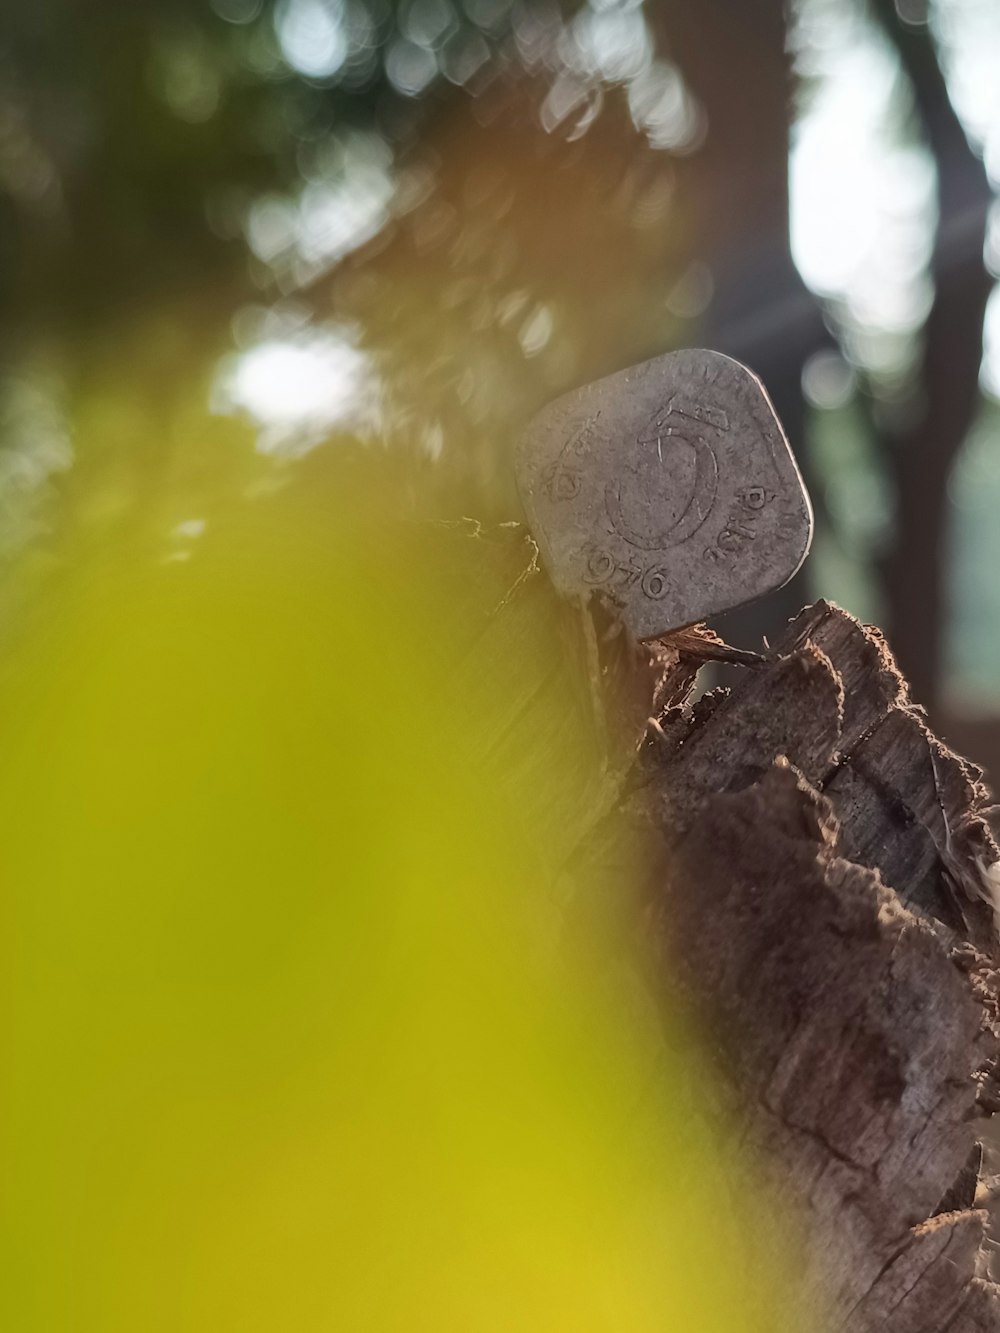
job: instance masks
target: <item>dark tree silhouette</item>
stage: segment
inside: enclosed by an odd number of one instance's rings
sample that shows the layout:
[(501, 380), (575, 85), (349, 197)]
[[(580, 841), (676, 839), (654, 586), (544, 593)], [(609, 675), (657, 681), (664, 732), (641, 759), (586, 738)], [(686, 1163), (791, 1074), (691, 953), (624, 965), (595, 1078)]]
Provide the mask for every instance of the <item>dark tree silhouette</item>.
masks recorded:
[(973, 152), (954, 109), (927, 27), (900, 22), (893, 0), (876, 0), (875, 10), (895, 46), (910, 82), (921, 127), (934, 158), (938, 179), (939, 220), (933, 259), (934, 301), (923, 331), (923, 352), (908, 398), (895, 412), (878, 417), (877, 436), (894, 485), (897, 506), (894, 539), (883, 566), (890, 631), (895, 649), (918, 699), (933, 711), (939, 699), (947, 609), (946, 589), (949, 480), (957, 455), (975, 419), (979, 404), (979, 377), (983, 351), (983, 319), (993, 282), (983, 260), (991, 193), (981, 159)]
[[(698, 334), (703, 342), (748, 364), (763, 380), (809, 479), (806, 414), (801, 374), (812, 353), (831, 342), (819, 306), (796, 270), (790, 250), (788, 164), (793, 106), (793, 83), (784, 0), (677, 0), (652, 10), (662, 47), (678, 62), (706, 118), (704, 138), (697, 152), (680, 164), (681, 178), (699, 222), (692, 230), (692, 254), (707, 264), (713, 275), (715, 294)], [(751, 608), (726, 619), (727, 632), (741, 638), (775, 633), (804, 600), (808, 571), (762, 608)]]

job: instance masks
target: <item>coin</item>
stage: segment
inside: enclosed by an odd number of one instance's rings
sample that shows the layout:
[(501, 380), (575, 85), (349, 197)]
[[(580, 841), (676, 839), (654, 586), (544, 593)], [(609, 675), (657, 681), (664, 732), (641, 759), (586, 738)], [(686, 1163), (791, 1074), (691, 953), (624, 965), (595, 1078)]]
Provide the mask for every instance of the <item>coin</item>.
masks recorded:
[(617, 605), (622, 621), (637, 639), (651, 639), (766, 595), (786, 583), (803, 564), (812, 537), (812, 510), (803, 482), (780, 422), (760, 381), (745, 366), (717, 352), (690, 350), (667, 354), (560, 396), (533, 419), (519, 443), (516, 459), (518, 489), (545, 567), (557, 589), (567, 597), (586, 601), (597, 592)]

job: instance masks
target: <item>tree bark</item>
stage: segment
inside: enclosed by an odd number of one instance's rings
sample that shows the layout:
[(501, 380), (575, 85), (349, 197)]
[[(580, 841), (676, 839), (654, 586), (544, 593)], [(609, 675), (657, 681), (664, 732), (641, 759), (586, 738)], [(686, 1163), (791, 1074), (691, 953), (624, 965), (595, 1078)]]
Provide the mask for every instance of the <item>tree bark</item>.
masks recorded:
[(1000, 1328), (1000, 1290), (989, 1275), (990, 1219), (979, 1178), (985, 1122), (1000, 1103), (996, 928), (989, 870), (998, 852), (982, 816), (989, 800), (978, 773), (930, 734), (880, 635), (823, 602), (798, 616), (775, 655), (726, 696), (693, 713), (675, 709), (643, 759), (647, 779), (631, 800), (657, 827), (665, 845), (661, 873), (652, 887), (668, 976), (683, 972), (690, 994), (718, 1037), (722, 1068), (739, 1099), (748, 1140), (759, 1148), (797, 1200), (808, 1231), (805, 1287), (834, 1312), (834, 1326), (855, 1333), (936, 1333)]
[[(776, 650), (744, 672), (733, 689), (691, 700), (699, 663), (719, 648), (690, 630), (654, 646), (626, 642), (605, 612), (580, 612), (558, 602), (515, 529), (497, 544), (470, 528), (459, 560), (466, 580), (467, 649), (457, 669), (462, 681), (491, 698), (505, 676), (513, 704), (489, 744), (510, 783), (527, 805), (547, 760), (571, 732), (603, 730), (603, 753), (559, 804), (533, 811), (540, 828), (549, 828), (554, 872), (605, 862), (614, 892), (633, 893), (616, 867), (636, 864), (611, 844), (623, 835), (652, 847), (642, 920), (653, 941), (656, 985), (689, 1006), (709, 1041), (740, 1137), (757, 1150), (803, 1219), (805, 1261), (798, 1328), (810, 1326), (809, 1312), (826, 1307), (843, 1333), (973, 1333), (1000, 1329), (1000, 1291), (991, 1274), (991, 1189), (982, 1166), (988, 1119), (1000, 1104), (1000, 992), (995, 905), (999, 854), (984, 817), (990, 799), (978, 772), (931, 734), (880, 633), (823, 601), (799, 614)], [(600, 701), (569, 686), (588, 644)], [(554, 665), (521, 650), (539, 627), (563, 652)], [(534, 680), (530, 663), (539, 659), (550, 665)]]

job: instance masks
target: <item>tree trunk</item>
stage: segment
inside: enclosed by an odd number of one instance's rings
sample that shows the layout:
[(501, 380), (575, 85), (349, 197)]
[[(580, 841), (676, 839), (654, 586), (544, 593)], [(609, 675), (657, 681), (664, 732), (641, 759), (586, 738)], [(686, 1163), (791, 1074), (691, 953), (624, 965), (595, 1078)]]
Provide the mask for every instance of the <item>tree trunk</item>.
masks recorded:
[[(813, 467), (806, 446), (806, 407), (802, 390), (803, 369), (814, 352), (834, 345), (817, 300), (806, 287), (793, 262), (790, 243), (788, 159), (790, 150), (794, 89), (786, 4), (779, 0), (674, 0), (649, 9), (660, 52), (678, 65), (704, 119), (705, 135), (697, 150), (677, 162), (689, 256), (706, 264), (713, 277), (714, 298), (691, 337), (748, 365), (763, 380), (808, 483)], [(747, 645), (779, 630), (807, 594), (809, 573), (806, 568), (772, 597), (726, 616), (726, 634)], [(817, 501), (822, 501), (821, 487), (809, 485)]]
[[(625, 829), (653, 842), (643, 920), (655, 939), (656, 985), (693, 1007), (697, 1022), (706, 1029), (743, 1138), (758, 1150), (805, 1220), (802, 1310), (833, 1309), (833, 1327), (853, 1333), (967, 1333), (1000, 1329), (1000, 1291), (989, 1270), (991, 1215), (981, 1146), (988, 1119), (1000, 1103), (1000, 997), (995, 910), (998, 852), (983, 817), (989, 799), (978, 772), (932, 736), (880, 634), (823, 601), (801, 613), (768, 659), (745, 670), (734, 688), (689, 701), (699, 662), (719, 650), (691, 631), (647, 648), (557, 602), (516, 531), (494, 545), (477, 532), (459, 556), (470, 589), (462, 680), (489, 696), (505, 673), (516, 676), (515, 703), (490, 746), (512, 786), (526, 802), (560, 732), (591, 726), (583, 691), (566, 688), (579, 646), (588, 643), (602, 724), (611, 743), (599, 781), (565, 793), (566, 806), (534, 811), (541, 827), (550, 827), (554, 870), (606, 862), (621, 894), (633, 891), (612, 868), (629, 863), (609, 843)], [(521, 644), (540, 625), (567, 648), (555, 671), (527, 680)]]
[(912, 88), (917, 112), (937, 169), (939, 216), (932, 267), (936, 295), (924, 327), (920, 369), (899, 424), (885, 423), (877, 434), (897, 493), (896, 537), (884, 570), (889, 626), (900, 661), (924, 706), (937, 718), (948, 618), (946, 581), (949, 510), (948, 487), (953, 467), (978, 413), (985, 310), (995, 281), (982, 261), (993, 195), (981, 158), (972, 150), (955, 110), (927, 28), (901, 22), (895, 0), (876, 0), (873, 11), (896, 48)]
[(719, 1037), (726, 1075), (740, 1098), (749, 1141), (760, 1147), (797, 1199), (809, 1230), (806, 1286), (829, 1305), (850, 1333), (935, 1333), (1000, 1328), (1000, 1291), (988, 1275), (989, 1220), (979, 1184), (982, 1129), (998, 1103), (996, 930), (989, 872), (998, 855), (982, 815), (988, 799), (977, 772), (931, 736), (880, 635), (821, 602), (799, 616), (770, 662), (746, 676), (730, 695), (693, 715), (676, 712), (644, 759), (648, 780), (632, 800), (653, 816), (666, 848), (661, 880), (653, 886), (669, 970), (684, 972), (691, 994)]

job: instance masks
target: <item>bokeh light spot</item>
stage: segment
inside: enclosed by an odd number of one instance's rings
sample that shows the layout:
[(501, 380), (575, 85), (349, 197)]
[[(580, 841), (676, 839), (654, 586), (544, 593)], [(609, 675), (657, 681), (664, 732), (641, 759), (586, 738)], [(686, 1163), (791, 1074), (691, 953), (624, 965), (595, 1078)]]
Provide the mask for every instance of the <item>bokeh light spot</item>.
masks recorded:
[(243, 24), (250, 23), (259, 16), (263, 8), (263, 0), (212, 0), (212, 7), (216, 14), (226, 21), (235, 24)]
[(305, 76), (318, 79), (329, 78), (341, 68), (350, 52), (342, 3), (338, 0), (289, 0), (276, 14), (276, 29), (283, 54), (289, 65)]
[(311, 330), (293, 338), (270, 338), (229, 359), (222, 367), (213, 397), (213, 409), (220, 413), (244, 412), (263, 428), (257, 444), (261, 452), (296, 456), (316, 446), (334, 429), (359, 426), (369, 411), (374, 397), (369, 359), (345, 337), (332, 332)]
[(407, 39), (399, 39), (392, 45), (386, 58), (386, 72), (395, 89), (407, 96), (417, 96), (425, 90), (438, 73), (438, 64), (433, 52)]
[(856, 373), (838, 350), (824, 349), (814, 354), (807, 362), (803, 370), (802, 383), (804, 396), (813, 407), (822, 410), (835, 410), (845, 407), (856, 393), (857, 381)]

